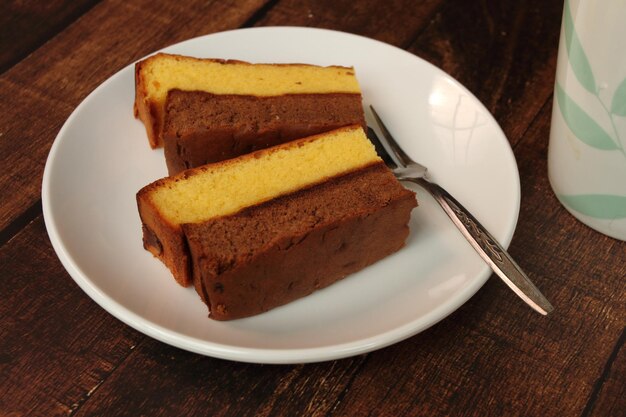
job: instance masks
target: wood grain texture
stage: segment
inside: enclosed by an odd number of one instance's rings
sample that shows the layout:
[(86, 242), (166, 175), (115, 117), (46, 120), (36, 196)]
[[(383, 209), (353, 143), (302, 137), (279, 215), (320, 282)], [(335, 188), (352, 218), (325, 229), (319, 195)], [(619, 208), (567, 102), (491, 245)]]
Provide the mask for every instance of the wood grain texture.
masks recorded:
[(375, 0), (352, 1), (340, 0), (309, 0), (303, 1), (288, 0), (280, 2), (262, 19), (257, 22), (257, 26), (286, 25), (315, 27), (343, 31), (373, 38), (403, 48), (409, 45), (442, 3), (442, 0), (424, 0), (418, 1), (402, 0), (390, 2), (382, 2)]
[(586, 411), (583, 416), (589, 415), (594, 417), (611, 416), (619, 416), (626, 408), (626, 350), (625, 346), (626, 338), (626, 329), (623, 329), (620, 339), (614, 350), (614, 354), (610, 357), (606, 367), (605, 372), (596, 383), (597, 389), (597, 398), (592, 399), (595, 401), (589, 403)]
[[(0, 249), (0, 415), (82, 415), (351, 416), (612, 416), (624, 411), (626, 294), (626, 244), (598, 234), (573, 218), (556, 200), (547, 181), (546, 162), (552, 91), (562, 0), (517, 2), (488, 0), (478, 1), (341, 1), (151, 2), (140, 0), (134, 2), (102, 1), (0, 77), (0, 230), (9, 230)], [(249, 25), (298, 25), (329, 28), (364, 35), (406, 48), (451, 73), (483, 101), (506, 132), (518, 160), (522, 189), (521, 213), (510, 251), (555, 306), (555, 313), (545, 318), (531, 311), (494, 277), (467, 303), (442, 322), (412, 338), (369, 354), (318, 364), (274, 366), (237, 363), (195, 355), (155, 341), (120, 323), (90, 300), (66, 274), (50, 246), (39, 210), (38, 199), (43, 164), (55, 134), (72, 110), (98, 84), (130, 62), (161, 47), (197, 35)]]
[(178, 350), (153, 341), (148, 341), (133, 352), (133, 356), (120, 367), (113, 378), (108, 380), (78, 412), (77, 416), (106, 415), (133, 415), (133, 410), (140, 410), (147, 415), (156, 416), (187, 415), (234, 416), (271, 416), (275, 415), (296, 416), (327, 415), (364, 358), (360, 357), (314, 365), (272, 366), (237, 363), (203, 357)]
[(100, 0), (53, 0), (44, 2), (33, 0), (7, 0), (0, 3), (0, 73), (5, 71), (51, 38), (96, 4)]
[(43, 221), (40, 216), (0, 250), (0, 319), (0, 415), (39, 415), (44, 416), (67, 415), (79, 407), (106, 378), (132, 351), (137, 343), (146, 338), (115, 319), (87, 297), (79, 287), (69, 278), (45, 236)]
[(457, 79), (481, 100), (500, 124), (512, 144), (516, 143), (524, 133), (529, 124), (552, 94), (560, 25), (554, 22), (560, 22), (563, 2), (535, 0), (509, 3), (497, 1), (483, 1), (467, 3), (462, 0), (446, 1), (434, 15), (431, 22), (410, 47), (410, 51), (438, 66)]
[(56, 134), (73, 109), (97, 86), (107, 78), (130, 63), (160, 48), (192, 37), (236, 27), (245, 23), (264, 2), (260, 0), (226, 2), (222, 1), (156, 2), (145, 0), (130, 2), (110, 0), (103, 1), (65, 30), (0, 77), (0, 164), (3, 168), (0, 174), (0, 231), (6, 227), (22, 212), (36, 203), (40, 195), (40, 186), (47, 154)]

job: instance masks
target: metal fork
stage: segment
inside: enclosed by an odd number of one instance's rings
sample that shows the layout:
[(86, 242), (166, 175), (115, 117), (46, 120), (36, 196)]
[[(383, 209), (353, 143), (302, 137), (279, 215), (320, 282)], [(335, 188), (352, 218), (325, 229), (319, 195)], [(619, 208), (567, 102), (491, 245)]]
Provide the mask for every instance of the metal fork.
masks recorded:
[(550, 313), (554, 308), (494, 237), (477, 221), (473, 215), (442, 187), (427, 179), (427, 168), (411, 159), (397, 143), (375, 110), (373, 106), (369, 106), (392, 154), (388, 153), (381, 140), (372, 129), (368, 129), (368, 136), (375, 146), (378, 153), (399, 180), (411, 182), (421, 186), (433, 196), (463, 235), (482, 258), (503, 281), (524, 301), (535, 310), (544, 315)]

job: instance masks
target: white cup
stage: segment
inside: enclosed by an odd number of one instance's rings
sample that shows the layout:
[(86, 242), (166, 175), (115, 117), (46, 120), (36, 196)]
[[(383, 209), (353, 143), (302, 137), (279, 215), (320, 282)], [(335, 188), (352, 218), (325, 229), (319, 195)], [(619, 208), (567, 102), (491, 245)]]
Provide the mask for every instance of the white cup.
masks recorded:
[(559, 47), (548, 157), (548, 175), (553, 190), (564, 207), (581, 221), (594, 229), (614, 238), (626, 240), (626, 0), (565, 0)]

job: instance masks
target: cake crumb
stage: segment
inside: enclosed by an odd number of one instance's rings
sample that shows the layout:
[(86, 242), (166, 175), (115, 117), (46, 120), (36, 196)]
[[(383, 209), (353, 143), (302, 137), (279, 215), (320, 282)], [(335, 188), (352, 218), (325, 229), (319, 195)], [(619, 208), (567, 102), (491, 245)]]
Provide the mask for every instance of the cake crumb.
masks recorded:
[(229, 312), (228, 311), (227, 307), (223, 304), (217, 304), (216, 307), (216, 311), (221, 315), (225, 315)]

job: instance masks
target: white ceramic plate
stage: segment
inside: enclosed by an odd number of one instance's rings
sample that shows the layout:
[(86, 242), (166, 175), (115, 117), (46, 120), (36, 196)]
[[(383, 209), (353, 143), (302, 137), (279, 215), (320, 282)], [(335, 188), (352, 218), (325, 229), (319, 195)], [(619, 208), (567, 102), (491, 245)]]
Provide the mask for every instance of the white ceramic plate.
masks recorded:
[[(167, 174), (162, 150), (150, 150), (142, 123), (133, 118), (132, 107), (134, 95), (133, 65), (129, 65), (93, 91), (75, 110), (60, 131), (52, 147), (45, 169), (42, 191), (44, 216), (51, 243), (68, 272), (83, 290), (108, 312), (141, 332), (169, 344), (201, 354), (240, 361), (267, 363), (303, 363), (341, 358), (377, 349), (414, 335), (450, 314), (467, 300), (485, 283), (490, 271), (430, 197), (417, 188), (420, 205), (412, 214), (410, 235), (406, 248), (374, 265), (308, 297), (256, 317), (228, 322), (208, 320), (206, 308), (193, 289), (178, 286), (165, 267), (142, 248), (140, 224), (134, 194), (143, 186)], [(231, 58), (256, 62), (298, 62), (322, 65), (338, 64), (355, 67), (366, 106), (372, 102), (407, 152), (430, 168), (433, 178), (450, 191), (507, 247), (516, 226), (520, 200), (519, 178), (516, 163), (507, 139), (488, 111), (471, 93), (449, 76), (420, 58), (387, 44), (346, 33), (306, 28), (271, 27), (230, 31), (197, 38), (164, 49), (168, 52), (201, 57)]]

